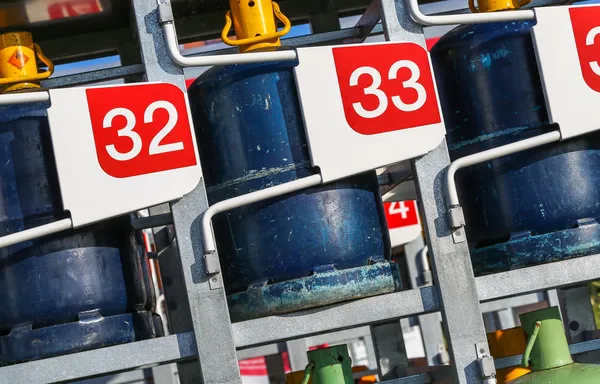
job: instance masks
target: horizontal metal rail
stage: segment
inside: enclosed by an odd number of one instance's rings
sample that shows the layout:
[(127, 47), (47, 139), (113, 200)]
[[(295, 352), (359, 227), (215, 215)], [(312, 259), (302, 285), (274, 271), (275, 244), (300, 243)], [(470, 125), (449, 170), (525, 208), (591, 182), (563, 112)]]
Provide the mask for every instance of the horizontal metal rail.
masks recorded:
[(168, 336), (124, 344), (50, 358), (4, 367), (0, 367), (0, 383), (31, 383), (42, 384), (63, 382), (68, 381), (151, 366), (185, 360), (193, 357), (197, 354), (192, 331)]
[[(206, 256), (216, 252), (216, 246), (212, 230), (211, 220), (216, 214), (247, 205), (301, 190), (322, 184), (322, 178), (320, 174), (317, 174), (290, 182), (267, 188), (253, 192), (230, 199), (224, 200), (209, 207), (205, 212), (202, 219), (202, 227), (204, 250)], [(208, 272), (213, 273), (218, 271)]]
[(19, 93), (13, 94), (6, 94), (0, 95), (0, 105), (10, 105), (34, 103), (50, 102), (50, 96), (48, 92), (44, 91), (40, 91), (38, 92)]
[(407, 1), (410, 16), (417, 22), (426, 26), (452, 25), (457, 24), (473, 24), (499, 22), (535, 20), (535, 12), (532, 10), (523, 10), (496, 12), (469, 14), (462, 14), (440, 15), (435, 16), (423, 14), (419, 8), (418, 0), (404, 0)]
[(561, 137), (559, 130), (552, 132), (536, 136), (480, 152), (460, 158), (451, 163), (447, 170), (445, 179), (446, 201), (448, 208), (456, 207), (460, 205), (455, 181), (455, 175), (457, 171), (463, 168), (478, 164), (498, 158), (537, 147), (554, 142), (559, 141)]
[(70, 218), (60, 220), (11, 234), (0, 237), (0, 248), (6, 247), (52, 234), (67, 230), (73, 228), (73, 224)]
[[(572, 355), (575, 355), (592, 351), (600, 350), (600, 338), (595, 340), (591, 340), (569, 345), (569, 350)], [(518, 366), (521, 364), (522, 354), (503, 358), (495, 359), (495, 363), (496, 369), (500, 369), (509, 367)]]
[(285, 61), (292, 61), (297, 59), (297, 54), (295, 50), (287, 50), (268, 52), (262, 52), (211, 56), (193, 57), (186, 57), (182, 55), (179, 49), (171, 6), (170, 3), (159, 3), (159, 19), (163, 29), (164, 37), (168, 52), (174, 62), (183, 67), (190, 67), (222, 65), (240, 64)]

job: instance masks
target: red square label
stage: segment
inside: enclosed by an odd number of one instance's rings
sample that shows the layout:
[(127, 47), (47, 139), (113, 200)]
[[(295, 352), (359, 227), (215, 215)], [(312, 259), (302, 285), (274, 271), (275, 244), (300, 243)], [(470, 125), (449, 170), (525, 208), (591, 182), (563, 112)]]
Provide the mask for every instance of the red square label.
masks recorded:
[(390, 229), (399, 228), (419, 224), (419, 222), (416, 201), (412, 200), (407, 201), (397, 202), (385, 202), (384, 205), (388, 227)]
[(63, 1), (52, 3), (47, 7), (49, 16), (51, 20), (73, 17), (90, 14), (98, 13), (102, 11), (99, 0), (70, 0), (68, 1)]
[(426, 50), (418, 44), (406, 42), (333, 48), (333, 54), (346, 120), (350, 127), (356, 132), (367, 135), (418, 127), (442, 122), (428, 55)]
[(587, 85), (596, 92), (600, 92), (600, 36), (600, 7), (595, 6), (589, 7), (582, 7), (573, 7), (569, 9), (571, 21), (583, 77)]
[(171, 84), (141, 84), (132, 86), (97, 88), (86, 89), (86, 92), (98, 162), (100, 166), (108, 175), (118, 178), (123, 178), (197, 165), (186, 100), (183, 92), (177, 87)]

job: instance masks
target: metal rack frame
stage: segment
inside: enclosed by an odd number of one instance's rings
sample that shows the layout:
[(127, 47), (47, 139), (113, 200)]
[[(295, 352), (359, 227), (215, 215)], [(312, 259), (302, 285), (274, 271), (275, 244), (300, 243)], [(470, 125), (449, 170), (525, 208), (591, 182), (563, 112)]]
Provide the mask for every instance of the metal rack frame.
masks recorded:
[[(600, 254), (474, 278), (467, 242), (455, 244), (446, 218), (447, 212), (443, 195), (443, 175), (450, 162), (445, 140), (435, 150), (411, 163), (419, 199), (419, 207), (432, 257), (432, 269), (435, 285), (313, 309), (294, 314), (231, 323), (224, 290), (211, 288), (211, 284), (219, 286), (221, 275), (211, 275), (205, 270), (200, 219), (208, 207), (204, 182), (200, 182), (194, 191), (170, 205), (177, 239), (163, 259), (170, 271), (181, 276), (180, 285), (169, 288), (180, 308), (172, 311), (170, 318), (175, 334), (160, 338), (109, 347), (0, 368), (0, 381), (14, 383), (47, 383), (67, 381), (174, 362), (191, 362), (181, 375), (182, 382), (196, 380), (198, 373), (204, 384), (241, 383), (235, 350), (339, 330), (380, 323), (405, 317), (441, 311), (449, 344), (454, 382), (462, 384), (481, 383), (481, 375), (477, 361), (483, 355), (489, 354), (480, 303), (503, 298), (591, 281), (600, 277)], [(131, 0), (135, 9), (134, 22), (137, 29), (142, 63), (47, 80), (45, 86), (60, 87), (128, 76), (144, 74), (147, 81), (170, 82), (185, 90), (183, 70), (171, 60), (164, 42), (156, 1)], [(371, 13), (379, 9), (383, 31), (387, 40), (411, 41), (424, 46), (423, 27), (412, 19), (406, 9), (409, 0), (374, 0), (379, 5), (368, 7)], [(370, 22), (353, 30), (333, 32), (296, 39), (296, 44), (312, 44), (335, 40), (365, 38), (375, 26), (372, 13), (362, 19)], [(600, 342), (592, 341), (572, 345), (573, 354), (600, 348)], [(423, 375), (389, 381), (396, 383), (427, 383), (427, 378)], [(497, 361), (499, 367), (512, 364), (518, 356)]]

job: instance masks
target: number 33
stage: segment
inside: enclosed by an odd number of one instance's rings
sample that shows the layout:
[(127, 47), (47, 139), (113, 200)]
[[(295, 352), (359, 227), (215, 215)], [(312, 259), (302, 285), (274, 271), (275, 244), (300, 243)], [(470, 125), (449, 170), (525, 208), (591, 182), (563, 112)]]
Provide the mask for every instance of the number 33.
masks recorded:
[[(358, 86), (359, 78), (364, 75), (370, 76), (372, 80), (372, 84), (368, 87), (364, 89), (364, 94), (376, 96), (379, 102), (377, 108), (370, 110), (365, 109), (360, 101), (353, 103), (353, 108), (358, 115), (364, 118), (376, 118), (382, 115), (388, 109), (388, 98), (385, 92), (380, 89), (382, 78), (380, 73), (377, 69), (368, 66), (364, 66), (356, 69), (350, 76), (350, 86)], [(409, 60), (399, 60), (390, 67), (388, 74), (388, 79), (393, 80), (397, 79), (398, 71), (402, 68), (408, 68), (411, 73), (411, 77), (402, 83), (403, 87), (414, 89), (417, 93), (417, 100), (413, 103), (408, 104), (404, 103), (398, 95), (391, 96), (391, 100), (395, 107), (401, 111), (408, 112), (412, 112), (421, 108), (425, 103), (427, 99), (426, 89), (418, 81), (420, 77), (420, 71), (418, 65)]]

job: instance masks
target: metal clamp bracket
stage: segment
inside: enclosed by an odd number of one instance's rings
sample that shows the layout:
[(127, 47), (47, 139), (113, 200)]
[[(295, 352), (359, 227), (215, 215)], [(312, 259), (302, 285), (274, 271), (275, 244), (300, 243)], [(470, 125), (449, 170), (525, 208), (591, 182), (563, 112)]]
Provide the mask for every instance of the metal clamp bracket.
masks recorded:
[(465, 230), (464, 231), (465, 224), (465, 220), (462, 208), (461, 206), (453, 206), (448, 211), (449, 218), (448, 216), (449, 223), (451, 227), (453, 239), (454, 243), (460, 243), (466, 241)]
[(212, 290), (223, 286), (218, 284), (221, 280), (220, 273), (221, 270), (212, 228), (212, 218), (217, 214), (247, 205), (301, 190), (322, 184), (322, 176), (319, 174), (314, 175), (253, 192), (222, 201), (211, 206), (206, 210), (202, 218), (202, 232), (204, 248), (204, 265), (207, 273), (214, 275), (210, 280)]
[(178, 65), (182, 67), (191, 67), (221, 65), (241, 64), (283, 61), (292, 61), (297, 59), (297, 54), (295, 50), (288, 50), (265, 52), (255, 52), (240, 54), (231, 54), (210, 56), (194, 57), (186, 57), (180, 53), (172, 10), (170, 2), (166, 1), (157, 4), (158, 10), (159, 21), (162, 27), (165, 43), (168, 52), (172, 60)]
[(448, 166), (444, 183), (446, 198), (446, 202), (448, 209), (448, 221), (452, 229), (453, 238), (455, 243), (465, 242), (466, 238), (464, 227), (466, 225), (463, 213), (459, 201), (455, 178), (456, 172), (461, 169), (467, 167), (526, 150), (561, 140), (561, 135), (559, 131), (554, 131), (547, 133), (480, 152), (460, 158), (454, 161)]
[(478, 343), (475, 345), (479, 368), (483, 382), (485, 384), (497, 384), (496, 375), (496, 370), (494, 360), (489, 352), (487, 343)]

